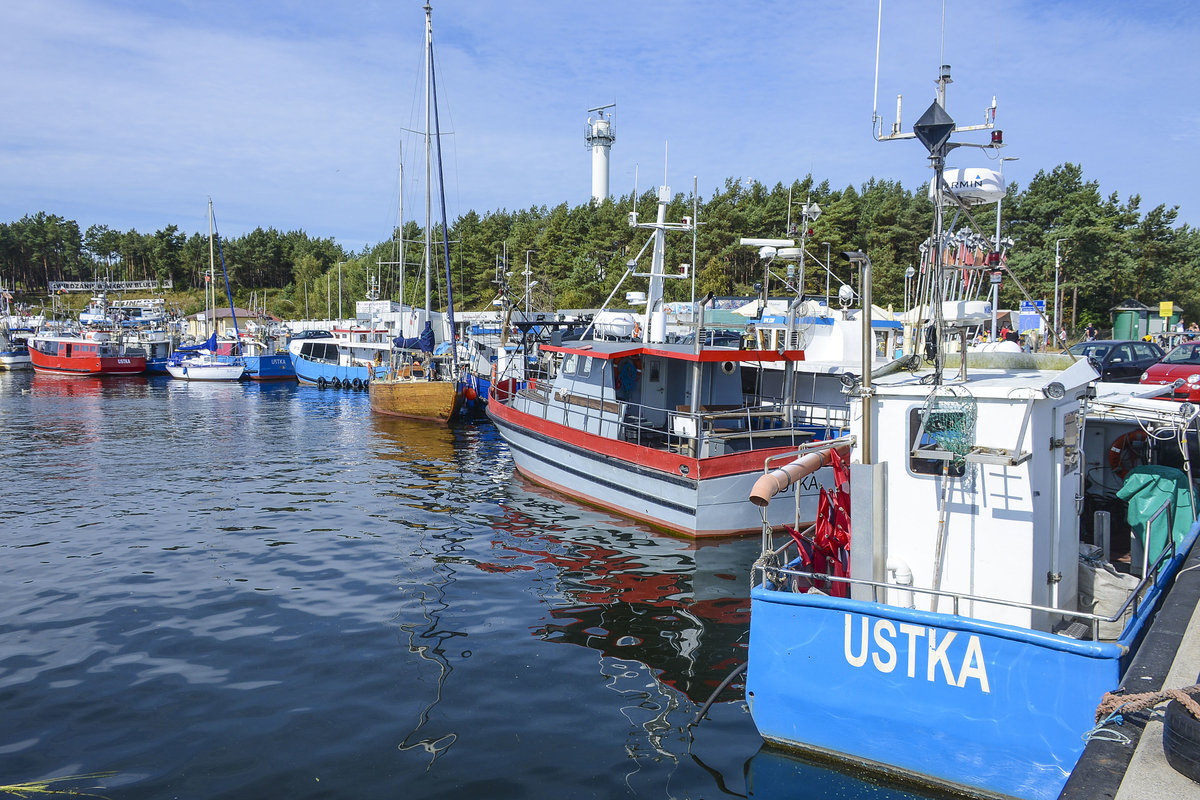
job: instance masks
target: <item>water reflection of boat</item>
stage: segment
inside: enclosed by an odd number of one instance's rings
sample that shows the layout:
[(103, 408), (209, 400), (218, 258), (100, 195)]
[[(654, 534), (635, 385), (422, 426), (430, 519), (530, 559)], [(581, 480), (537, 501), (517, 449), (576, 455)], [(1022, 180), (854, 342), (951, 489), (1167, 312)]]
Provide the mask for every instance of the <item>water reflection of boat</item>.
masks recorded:
[(455, 451), (455, 433), (444, 426), (433, 426), (411, 419), (372, 414), (369, 419), (377, 435), (375, 440), (384, 446), (374, 449), (379, 458), (407, 461), (436, 461), (453, 462)]
[(797, 753), (764, 746), (747, 762), (747, 797), (759, 800), (825, 800), (832, 797), (841, 800), (944, 800), (962, 796), (940, 793), (931, 787), (893, 783), (879, 776), (857, 770), (852, 771), (847, 766), (806, 758)]
[(114, 386), (147, 385), (147, 378), (142, 374), (105, 376), (103, 380), (93, 380), (81, 381), (70, 375), (34, 372), (30, 377), (30, 393), (35, 396), (86, 397), (101, 397), (107, 389)]
[(591, 648), (607, 658), (644, 663), (660, 681), (694, 702), (703, 702), (738, 663), (742, 662), (749, 617), (749, 592), (743, 575), (757, 552), (757, 543), (749, 539), (702, 544), (670, 538), (643, 528), (592, 528), (586, 537), (560, 535), (524, 503), (521, 508), (506, 506), (504, 519), (493, 526), (499, 536), (495, 559), (475, 566), (490, 572), (524, 570), (551, 565), (557, 570), (556, 589), (560, 601), (550, 603), (550, 620), (532, 632), (541, 639)]

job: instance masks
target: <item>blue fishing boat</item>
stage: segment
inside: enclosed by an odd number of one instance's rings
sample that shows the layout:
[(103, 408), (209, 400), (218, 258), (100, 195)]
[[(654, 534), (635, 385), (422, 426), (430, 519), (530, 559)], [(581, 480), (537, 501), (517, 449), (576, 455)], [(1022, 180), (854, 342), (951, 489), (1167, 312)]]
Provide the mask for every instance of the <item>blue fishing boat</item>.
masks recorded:
[[(296, 381), (296, 373), (290, 355), (287, 350), (287, 339), (286, 329), (281, 326), (251, 322), (240, 336), (239, 348), (245, 368), (244, 378), (255, 381)], [(233, 355), (231, 346), (229, 355)]]
[(319, 335), (303, 337), (294, 336), (288, 346), (289, 357), (297, 379), (300, 383), (324, 388), (367, 389), (371, 381), (384, 377), (387, 373), (387, 364), (392, 345), (390, 332), (382, 326), (335, 327), (332, 331), (311, 332)]
[[(1105, 384), (1091, 364), (1066, 355), (948, 352), (947, 342), (965, 343), (965, 327), (943, 313), (946, 269), (937, 254), (929, 313), (917, 329), (932, 331), (929, 368), (880, 376), (868, 367), (844, 382), (850, 401), (850, 434), (767, 462), (750, 499), (766, 511), (778, 492), (806, 477), (815, 453), (828, 452), (834, 462), (834, 488), (822, 491), (815, 524), (798, 514), (785, 526), (764, 523), (762, 553), (753, 570), (746, 695), (755, 723), (766, 742), (960, 792), (1041, 800), (1058, 797), (1087, 741), (1106, 722), (1096, 712), (1106, 693), (1126, 687), (1128, 668), (1164, 594), (1200, 533), (1191, 476), (1197, 413), (1154, 395), (1168, 390)], [(956, 126), (939, 101), (914, 126), (935, 167), (935, 240), (941, 235), (942, 204), (962, 204), (943, 191), (946, 145)], [(870, 259), (858, 251), (844, 254), (862, 273), (864, 330), (870, 330)]]

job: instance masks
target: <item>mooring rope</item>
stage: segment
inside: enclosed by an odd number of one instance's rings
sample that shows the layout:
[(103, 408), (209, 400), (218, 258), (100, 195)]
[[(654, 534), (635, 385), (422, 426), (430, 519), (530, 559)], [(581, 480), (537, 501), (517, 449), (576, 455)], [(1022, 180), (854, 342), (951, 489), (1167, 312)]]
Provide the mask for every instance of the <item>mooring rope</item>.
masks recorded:
[(1196, 718), (1200, 721), (1200, 704), (1190, 695), (1200, 693), (1200, 683), (1179, 689), (1172, 689), (1136, 694), (1106, 693), (1096, 711), (1096, 722), (1111, 717), (1118, 712), (1131, 713), (1153, 707), (1167, 700), (1178, 700)]

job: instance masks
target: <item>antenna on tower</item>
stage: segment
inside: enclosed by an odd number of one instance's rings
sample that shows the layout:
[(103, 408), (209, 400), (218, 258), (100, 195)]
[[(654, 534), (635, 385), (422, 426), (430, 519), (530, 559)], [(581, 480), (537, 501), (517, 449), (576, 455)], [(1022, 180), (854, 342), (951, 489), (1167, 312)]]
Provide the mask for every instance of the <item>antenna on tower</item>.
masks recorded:
[(588, 109), (589, 114), (587, 131), (585, 137), (586, 146), (592, 151), (592, 200), (598, 204), (609, 196), (609, 152), (612, 144), (615, 140), (615, 134), (612, 127), (611, 112), (606, 115), (604, 111), (615, 107), (616, 102)]

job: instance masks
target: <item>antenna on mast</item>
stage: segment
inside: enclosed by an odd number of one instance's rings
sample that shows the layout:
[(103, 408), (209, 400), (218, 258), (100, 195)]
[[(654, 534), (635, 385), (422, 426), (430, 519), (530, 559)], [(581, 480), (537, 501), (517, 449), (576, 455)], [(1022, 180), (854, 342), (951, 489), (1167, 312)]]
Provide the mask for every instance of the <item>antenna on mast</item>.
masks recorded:
[[(884, 121), (878, 110), (878, 94), (883, 0), (879, 0), (879, 9), (878, 13), (872, 127), (873, 137), (878, 141), (917, 138), (913, 132), (903, 132), (901, 120), (902, 110), (902, 94), (897, 94), (895, 122), (890, 126), (890, 133), (884, 134)], [(976, 125), (958, 126), (953, 129), (954, 133), (994, 129), (997, 104), (994, 95), (991, 104), (985, 110), (983, 123)], [(937, 81), (937, 104), (946, 109), (946, 86), (953, 82), (950, 73), (951, 65), (941, 64)], [(1003, 140), (997, 138), (998, 131), (993, 137), (993, 143), (1001, 144)], [(943, 9), (943, 32), (944, 30), (944, 7)]]

